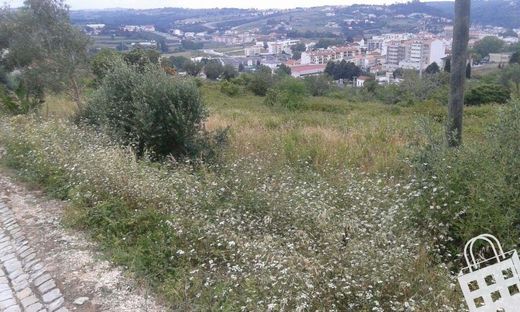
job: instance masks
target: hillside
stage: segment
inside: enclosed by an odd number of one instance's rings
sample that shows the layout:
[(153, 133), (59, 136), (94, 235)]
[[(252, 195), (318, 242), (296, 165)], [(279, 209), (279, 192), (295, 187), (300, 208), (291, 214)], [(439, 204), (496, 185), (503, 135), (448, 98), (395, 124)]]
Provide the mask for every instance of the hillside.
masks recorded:
[[(334, 33), (347, 36), (388, 31), (393, 32), (413, 32), (423, 30), (437, 32), (442, 30), (435, 18), (453, 18), (453, 2), (431, 1), (433, 2), (412, 2), (387, 6), (377, 5), (356, 5), (341, 7), (328, 7), (298, 8), (287, 10), (264, 11), (239, 9), (193, 9), (171, 8), (143, 10), (120, 9), (106, 10), (72, 11), (71, 18), (75, 24), (102, 23), (115, 27), (126, 24), (154, 24), (158, 30), (166, 32), (171, 28), (177, 28), (187, 31), (206, 31), (236, 29), (247, 30), (257, 28), (267, 33), (273, 30), (272, 26), (282, 23), (285, 29), (300, 32)], [(472, 2), (472, 22), (476, 24), (498, 26), (509, 28), (520, 28), (520, 5), (519, 1), (503, 0), (479, 0)], [(358, 21), (354, 25), (346, 23), (349, 19)], [(330, 23), (336, 24), (336, 28), (326, 27)]]
[[(471, 11), (472, 22), (477, 24), (486, 25), (499, 26), (509, 28), (516, 28), (520, 27), (520, 2), (511, 0), (478, 0), (476, 1), (472, 1), (472, 13)], [(451, 17), (453, 16), (453, 2), (429, 2), (426, 3), (428, 7), (433, 8), (445, 15)]]

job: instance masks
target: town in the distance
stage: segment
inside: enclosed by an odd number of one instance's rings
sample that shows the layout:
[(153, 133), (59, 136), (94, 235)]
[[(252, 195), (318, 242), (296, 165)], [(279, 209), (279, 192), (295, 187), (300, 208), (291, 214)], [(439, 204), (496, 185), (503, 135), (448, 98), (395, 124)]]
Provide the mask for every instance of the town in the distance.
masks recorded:
[[(327, 69), (328, 62), (345, 62), (356, 65), (356, 70), (336, 77), (340, 84), (346, 83), (361, 87), (369, 78), (381, 84), (400, 83), (396, 70), (411, 69), (421, 72), (446, 68), (449, 64), (453, 34), (453, 2), (414, 2), (385, 6), (378, 5), (328, 6), (282, 10), (207, 9), (201, 10), (174, 9), (130, 10), (71, 11), (72, 21), (83, 28), (95, 40), (94, 49), (110, 48), (125, 51), (137, 48), (157, 50), (164, 59), (168, 59), (179, 74), (190, 73), (204, 77), (204, 71), (190, 70), (189, 65), (206, 60), (217, 60), (223, 65), (231, 65), (240, 71), (254, 71), (261, 64), (274, 70), (287, 66), (294, 77), (302, 77), (326, 72), (331, 74), (331, 68)], [(509, 61), (513, 53), (505, 47), (519, 43), (520, 19), (515, 18), (520, 10), (520, 4), (514, 1), (492, 0), (474, 2), (469, 44), (472, 49), (470, 66), (498, 67)]]

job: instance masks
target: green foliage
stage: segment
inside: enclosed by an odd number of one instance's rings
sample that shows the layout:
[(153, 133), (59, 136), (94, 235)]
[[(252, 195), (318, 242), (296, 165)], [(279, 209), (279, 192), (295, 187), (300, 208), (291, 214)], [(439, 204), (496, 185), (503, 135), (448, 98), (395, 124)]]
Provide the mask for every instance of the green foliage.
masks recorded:
[(111, 49), (103, 49), (95, 55), (90, 61), (90, 64), (92, 72), (96, 77), (96, 82), (100, 83), (107, 73), (112, 70), (117, 63), (123, 59), (122, 54), (115, 51)]
[(357, 77), (361, 75), (361, 69), (351, 62), (347, 62), (343, 59), (341, 62), (337, 62), (329, 61), (326, 66), (325, 73), (327, 74), (335, 80), (343, 79), (351, 81), (353, 77)]
[(175, 157), (202, 157), (210, 147), (209, 141), (202, 130), (202, 124), (206, 116), (206, 111), (199, 92), (193, 81), (177, 78), (173, 79), (163, 72), (159, 67), (151, 65), (142, 68), (121, 63), (112, 71), (107, 74), (98, 90), (94, 92), (87, 107), (79, 114), (78, 118), (92, 124), (108, 128), (113, 135), (125, 144), (133, 144), (139, 156), (149, 152), (152, 158), (157, 159), (171, 155)]
[(487, 56), (491, 53), (496, 53), (501, 52), (504, 47), (505, 43), (505, 42), (497, 37), (493, 36), (488, 36), (486, 37), (485, 37), (474, 45), (473, 49), (479, 56), (483, 58)]
[(289, 75), (290, 77), (291, 73), (291, 68), (284, 64), (280, 64), (276, 70), (275, 69), (275, 74), (279, 76), (284, 76)]
[(90, 40), (85, 34), (70, 23), (67, 8), (63, 1), (55, 0), (49, 0), (41, 1), (32, 0), (24, 2), (24, 6), (17, 10), (3, 10), (0, 25), (1, 48), (10, 50), (0, 60), (1, 64), (9, 71), (20, 70), (26, 96), (37, 97), (29, 100), (33, 102), (44, 101), (45, 93), (49, 91), (56, 92), (66, 91), (79, 106), (81, 102), (81, 96), (84, 85), (83, 81), (87, 70), (87, 46)]
[(284, 77), (281, 81), (277, 82), (275, 86), (268, 90), (265, 100), (265, 104), (272, 106), (279, 106), (284, 107), (290, 109), (295, 109), (304, 104), (305, 98), (307, 94), (307, 90), (306, 85), (303, 81), (290, 77)]
[(222, 82), (220, 88), (221, 92), (231, 97), (237, 96), (240, 92), (240, 86), (232, 82), (226, 80)]
[(179, 71), (181, 71), (185, 69), (185, 65), (191, 61), (190, 59), (184, 56), (171, 56), (169, 57), (170, 65), (175, 68)]
[(130, 65), (135, 66), (140, 70), (144, 70), (148, 65), (153, 64), (159, 64), (160, 53), (154, 50), (146, 49), (141, 49), (137, 48), (127, 53), (123, 54), (123, 58), (126, 63)]
[(517, 238), (520, 234), (520, 212), (517, 208), (520, 204), (520, 160), (517, 156), (520, 151), (520, 102), (514, 101), (504, 108), (499, 119), (488, 132), (485, 140), (476, 142), (466, 142), (462, 147), (455, 149), (446, 147), (443, 134), (429, 131), (431, 140), (418, 159), (416, 167), (420, 178), (424, 180), (418, 194), (414, 222), (423, 229), (423, 235), (436, 239), (437, 246), (445, 257), (455, 259), (468, 239), (482, 233), (493, 233), (505, 244), (507, 249), (517, 247)]
[(449, 73), (451, 72), (451, 58), (447, 58), (444, 65), (443, 71)]
[(323, 96), (327, 94), (331, 89), (331, 84), (332, 82), (328, 76), (324, 75), (319, 75), (317, 76), (309, 76), (304, 78), (304, 82), (309, 93), (313, 96)]
[(330, 46), (339, 46), (344, 45), (344, 43), (345, 41), (341, 39), (327, 39), (321, 38), (323, 39), (319, 39), (319, 40), (314, 46), (315, 49), (325, 49), (329, 47)]
[(510, 60), (510, 64), (520, 64), (520, 52), (518, 51), (513, 53)]
[(514, 93), (516, 96), (520, 96), (520, 64), (511, 64), (501, 71), (499, 78), (500, 83), (504, 86), (511, 89)]
[(306, 51), (306, 45), (302, 42), (300, 42), (296, 44), (291, 46), (292, 58), (292, 59), (297, 60), (301, 59), (301, 53)]
[(436, 62), (434, 62), (432, 63), (426, 67), (425, 72), (427, 74), (436, 74), (440, 72), (440, 68)]
[(476, 87), (471, 90), (465, 94), (465, 100), (466, 105), (477, 105), (495, 103), (499, 104), (503, 104), (507, 102), (510, 98), (510, 93), (507, 89), (502, 86), (495, 84), (484, 84)]
[(189, 40), (182, 40), (181, 45), (182, 49), (187, 50), (195, 50), (202, 49), (204, 45), (200, 42), (196, 42)]
[(239, 73), (235, 68), (233, 65), (227, 64), (223, 67), (222, 78), (229, 81), (237, 77), (238, 77)]
[(206, 63), (204, 67), (204, 72), (207, 78), (211, 80), (215, 80), (219, 78), (222, 75), (223, 71), (223, 67), (219, 60), (211, 60)]
[(200, 73), (203, 67), (203, 64), (200, 62), (194, 62), (190, 60), (184, 64), (184, 69), (189, 75), (194, 76), (198, 76)]
[(265, 96), (268, 90), (272, 87), (274, 83), (274, 79), (272, 75), (271, 69), (266, 66), (260, 65), (255, 72), (250, 75), (244, 76), (244, 79), (247, 79), (247, 89), (251, 91), (258, 96)]

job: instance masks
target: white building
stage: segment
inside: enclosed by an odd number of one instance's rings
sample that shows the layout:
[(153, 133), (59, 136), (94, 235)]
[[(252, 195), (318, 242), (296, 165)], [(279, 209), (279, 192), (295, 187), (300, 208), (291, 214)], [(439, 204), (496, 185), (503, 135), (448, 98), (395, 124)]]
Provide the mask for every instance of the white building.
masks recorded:
[(349, 46), (335, 47), (331, 47), (327, 49), (323, 49), (319, 50), (302, 52), (301, 57), (301, 64), (326, 64), (330, 61), (335, 61), (350, 60), (363, 53), (358, 45), (351, 45)]
[[(398, 67), (410, 69), (421, 70), (425, 69), (429, 65), (435, 62), (439, 65), (442, 64), (442, 60), (446, 55), (446, 48), (444, 42), (438, 39), (418, 39), (414, 40), (410, 40), (398, 43), (395, 45), (389, 46), (387, 53), (387, 64), (395, 66), (398, 60)], [(393, 52), (397, 51), (398, 55), (394, 58)]]
[(264, 50), (262, 46), (254, 45), (256, 46), (246, 47), (244, 50), (244, 55), (247, 57), (253, 56), (260, 55), (263, 51)]

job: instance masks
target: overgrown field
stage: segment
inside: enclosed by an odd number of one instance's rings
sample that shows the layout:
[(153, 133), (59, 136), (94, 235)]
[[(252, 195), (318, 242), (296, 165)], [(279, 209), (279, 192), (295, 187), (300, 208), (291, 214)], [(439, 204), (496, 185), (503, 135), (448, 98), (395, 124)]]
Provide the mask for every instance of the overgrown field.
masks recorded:
[[(445, 250), (456, 251), (456, 243), (484, 229), (493, 229), (492, 218), (505, 212), (500, 210), (481, 221), (466, 217), (477, 202), (487, 203), (482, 207), (492, 207), (493, 201), (504, 208), (518, 202), (518, 194), (508, 188), (508, 197), (497, 203), (496, 193), (482, 194), (496, 186), (516, 186), (509, 179), (518, 178), (517, 145), (509, 144), (517, 139), (520, 129), (508, 116), (518, 116), (518, 105), (469, 107), (465, 111), (465, 146), (456, 152), (430, 148), (442, 134), (446, 107), (432, 102), (407, 107), (374, 103), (356, 103), (329, 97), (311, 97), (297, 111), (264, 105), (263, 98), (250, 95), (230, 97), (220, 93), (217, 85), (203, 85), (203, 95), (211, 113), (205, 127), (212, 129), (230, 127), (229, 143), (220, 158), (210, 163), (193, 165), (168, 161), (158, 163), (137, 159), (129, 148), (120, 146), (98, 131), (78, 126), (62, 118), (67, 115), (66, 102), (49, 101), (41, 116), (4, 117), (1, 122), (0, 143), (6, 150), (3, 163), (17, 169), (25, 179), (40, 184), (52, 195), (72, 201), (66, 223), (87, 231), (102, 244), (110, 257), (150, 283), (177, 310), (192, 311), (461, 311), (463, 306), (454, 275), (458, 264), (456, 255), (447, 255)], [(490, 171), (495, 165), (501, 168), (484, 190), (471, 182), (486, 180), (479, 174)], [(516, 215), (501, 219), (500, 226), (511, 226), (517, 219)], [(447, 158), (456, 170), (451, 171), (440, 165)], [(448, 183), (458, 173), (459, 189)], [(469, 180), (471, 173), (479, 179)], [(498, 150), (493, 156), (485, 153)]]

